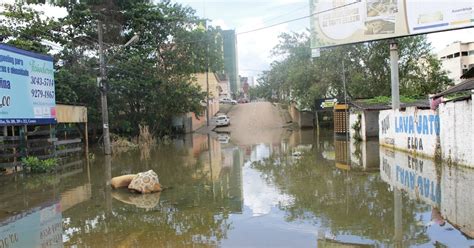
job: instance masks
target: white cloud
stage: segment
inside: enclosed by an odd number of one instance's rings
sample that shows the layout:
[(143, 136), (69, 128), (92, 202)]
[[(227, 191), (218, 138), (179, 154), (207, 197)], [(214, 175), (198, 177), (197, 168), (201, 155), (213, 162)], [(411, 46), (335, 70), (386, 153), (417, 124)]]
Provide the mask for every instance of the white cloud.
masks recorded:
[(431, 43), (434, 49), (433, 52), (438, 52), (448, 45), (456, 41), (469, 42), (470, 42), (474, 41), (474, 28), (469, 28), (465, 29), (462, 29), (450, 31), (436, 33), (428, 34), (427, 38)]
[[(289, 31), (288, 23), (250, 33), (246, 33), (238, 35), (239, 70), (242, 75), (257, 75), (259, 70), (265, 70), (269, 68), (269, 65), (273, 60), (270, 53), (272, 48), (274, 48), (278, 43), (278, 37), (280, 33)], [(256, 29), (260, 27), (265, 27), (263, 20), (259, 17), (252, 18), (249, 18), (242, 20), (237, 31), (237, 33)]]
[(279, 205), (289, 205), (293, 200), (293, 198), (285, 194), (281, 194), (275, 185), (270, 185), (265, 182), (261, 177), (262, 174), (259, 171), (252, 169), (247, 165), (243, 169), (243, 177), (245, 182), (243, 186), (244, 200), (244, 205), (251, 209), (253, 216), (259, 216), (269, 214), (271, 211), (272, 207)]
[(222, 19), (215, 19), (211, 20), (211, 25), (215, 27), (220, 26), (222, 30), (224, 30), (231, 29), (229, 25)]

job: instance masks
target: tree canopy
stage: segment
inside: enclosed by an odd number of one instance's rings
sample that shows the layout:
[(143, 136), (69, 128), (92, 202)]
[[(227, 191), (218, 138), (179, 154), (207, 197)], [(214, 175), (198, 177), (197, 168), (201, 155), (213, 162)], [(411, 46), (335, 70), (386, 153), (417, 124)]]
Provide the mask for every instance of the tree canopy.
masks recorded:
[[(167, 0), (158, 2), (121, 0), (113, 1), (89, 0), (91, 1), (55, 1), (56, 5), (65, 9), (67, 13), (66, 17), (57, 18), (49, 17), (32, 5), (20, 3), (12, 5), (3, 5), (4, 10), (0, 25), (0, 41), (24, 49), (37, 52), (55, 54), (55, 70), (56, 98), (57, 102), (86, 105), (89, 110), (89, 118), (93, 127), (100, 128), (99, 88), (97, 86), (97, 78), (99, 74), (98, 51), (98, 20), (103, 23), (107, 78), (109, 94), (110, 122), (112, 131), (135, 135), (140, 124), (148, 125), (155, 134), (168, 134), (171, 126), (171, 117), (189, 112), (199, 113), (203, 110), (200, 103), (206, 96), (199, 87), (193, 84), (193, 74), (206, 71), (208, 60), (211, 71), (222, 70), (222, 50), (220, 30), (211, 26), (204, 29), (206, 20), (200, 19), (191, 8)], [(138, 41), (126, 47), (122, 46), (135, 35), (140, 36)]]
[[(348, 96), (352, 98), (371, 98), (379, 96), (391, 96), (389, 44), (386, 40), (328, 48), (321, 51), (321, 56), (317, 58), (311, 58), (310, 39), (307, 33), (282, 33), (280, 37), (280, 42), (273, 50), (273, 54), (276, 58), (269, 71), (264, 72), (259, 79), (259, 86), (253, 90), (259, 97), (274, 98), (278, 100), (293, 100), (298, 102), (304, 107), (312, 107), (315, 98), (336, 97), (344, 96), (343, 75), (345, 76)], [(428, 94), (438, 92), (442, 90), (452, 83), (445, 71), (442, 70), (440, 61), (431, 52), (431, 46), (424, 35), (401, 38), (397, 39), (400, 59), (399, 64), (400, 94), (412, 97), (424, 97)]]

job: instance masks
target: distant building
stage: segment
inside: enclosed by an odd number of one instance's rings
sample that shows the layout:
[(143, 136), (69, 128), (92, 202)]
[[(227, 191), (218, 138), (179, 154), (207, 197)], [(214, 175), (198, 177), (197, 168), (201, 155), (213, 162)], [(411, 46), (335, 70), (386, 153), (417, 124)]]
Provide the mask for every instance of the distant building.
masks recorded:
[(230, 86), (229, 78), (228, 78), (227, 74), (217, 74), (217, 75), (219, 79), (219, 99), (228, 98), (230, 98), (231, 97)]
[(237, 95), (241, 87), (239, 80), (238, 71), (238, 59), (237, 42), (235, 30), (224, 30), (222, 32), (224, 56), (224, 69), (229, 78), (230, 88), (231, 94)]
[(247, 98), (248, 96), (249, 85), (248, 82), (248, 77), (240, 77), (240, 84), (242, 88), (243, 97)]
[(250, 87), (254, 87), (255, 85), (254, 77), (253, 76), (249, 76), (248, 78), (248, 82)]
[(219, 103), (220, 83), (219, 76), (214, 73), (209, 73), (208, 75), (205, 73), (198, 73), (193, 75), (193, 84), (199, 86), (203, 92), (207, 92), (207, 85), (209, 85), (209, 109), (207, 109), (207, 105), (206, 101), (201, 102), (202, 106), (205, 110), (198, 116), (193, 113), (189, 113), (182, 115), (178, 115), (173, 118), (172, 122), (173, 127), (178, 130), (188, 133), (193, 132), (202, 127), (206, 125), (207, 119), (207, 111), (209, 111), (210, 119), (219, 112)]
[(448, 71), (449, 77), (454, 80), (455, 84), (461, 83), (460, 77), (470, 69), (474, 67), (474, 42), (454, 42), (439, 52), (438, 55), (442, 62), (443, 68)]

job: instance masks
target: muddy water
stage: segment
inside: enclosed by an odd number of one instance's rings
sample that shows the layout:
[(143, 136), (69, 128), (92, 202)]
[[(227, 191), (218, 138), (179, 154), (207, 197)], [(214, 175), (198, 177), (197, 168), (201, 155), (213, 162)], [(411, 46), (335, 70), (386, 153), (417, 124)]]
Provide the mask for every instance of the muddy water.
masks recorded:
[[(374, 141), (356, 146), (325, 133), (317, 136), (311, 131), (288, 133), (279, 142), (244, 145), (235, 144), (227, 135), (211, 137), (201, 135), (187, 136), (149, 151), (134, 151), (107, 158), (98, 155), (89, 163), (75, 165), (55, 175), (30, 176), (19, 174), (1, 178), (0, 227), (0, 247), (181, 247), (185, 246), (260, 247), (307, 247), (428, 246), (470, 247), (474, 245), (474, 240), (468, 238), (474, 234), (474, 170), (438, 165), (432, 161), (381, 148)], [(107, 183), (112, 176), (142, 171), (153, 169), (159, 174), (161, 183), (169, 188), (162, 193), (147, 195), (135, 195), (123, 190), (112, 190)]]

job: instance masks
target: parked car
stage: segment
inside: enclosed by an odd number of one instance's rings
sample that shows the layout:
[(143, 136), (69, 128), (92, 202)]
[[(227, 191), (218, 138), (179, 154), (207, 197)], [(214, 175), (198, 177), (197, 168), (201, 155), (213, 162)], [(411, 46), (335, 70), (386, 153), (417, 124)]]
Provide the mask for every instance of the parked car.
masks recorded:
[(230, 118), (226, 115), (219, 115), (215, 117), (215, 120), (216, 126), (226, 126), (230, 125)]
[(246, 98), (240, 98), (238, 101), (238, 103), (247, 103), (250, 101)]
[(217, 139), (221, 144), (225, 144), (229, 143), (230, 139), (230, 135), (226, 133), (219, 133), (217, 137)]
[(219, 103), (226, 104), (233, 104), (233, 105), (237, 104), (237, 101), (227, 98), (223, 98), (219, 100)]

